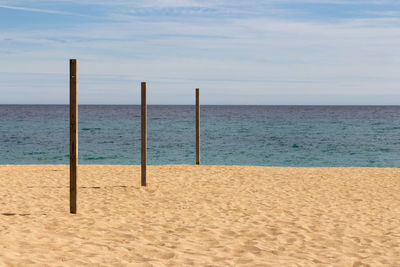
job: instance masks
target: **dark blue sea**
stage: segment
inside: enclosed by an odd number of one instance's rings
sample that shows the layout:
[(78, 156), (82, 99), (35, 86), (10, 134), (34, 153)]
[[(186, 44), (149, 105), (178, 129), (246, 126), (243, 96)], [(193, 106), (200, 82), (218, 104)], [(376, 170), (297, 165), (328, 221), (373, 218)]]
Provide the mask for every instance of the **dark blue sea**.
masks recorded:
[[(400, 106), (201, 106), (201, 164), (224, 165), (297, 166), (355, 166), (400, 167)], [(69, 105), (0, 105), (0, 164), (69, 164)], [(130, 105), (79, 105), (79, 164), (140, 164), (140, 106)], [(150, 105), (148, 109), (148, 164), (193, 164), (195, 160), (195, 106), (164, 106)]]

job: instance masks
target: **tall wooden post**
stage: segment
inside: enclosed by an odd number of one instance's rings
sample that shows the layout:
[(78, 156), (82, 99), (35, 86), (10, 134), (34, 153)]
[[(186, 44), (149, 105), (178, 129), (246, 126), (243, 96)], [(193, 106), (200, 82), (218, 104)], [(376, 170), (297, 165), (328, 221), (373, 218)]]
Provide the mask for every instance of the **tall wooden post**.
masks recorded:
[(196, 164), (199, 165), (200, 163), (200, 95), (199, 88), (197, 88), (196, 91)]
[(147, 157), (147, 109), (146, 88), (146, 83), (142, 81), (141, 86), (141, 186), (146, 186), (146, 177)]
[(70, 59), (70, 213), (76, 214), (77, 210), (77, 176), (78, 154), (78, 79), (77, 75), (78, 71), (78, 61), (75, 59)]

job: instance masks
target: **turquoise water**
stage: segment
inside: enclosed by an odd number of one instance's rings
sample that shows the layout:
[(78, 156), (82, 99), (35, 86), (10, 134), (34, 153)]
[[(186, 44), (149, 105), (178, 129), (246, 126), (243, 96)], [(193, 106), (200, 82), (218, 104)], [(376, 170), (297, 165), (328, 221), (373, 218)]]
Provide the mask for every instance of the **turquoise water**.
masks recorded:
[[(201, 164), (234, 165), (291, 166), (365, 166), (400, 167), (400, 106), (202, 106), (201, 111)], [(0, 105), (0, 164), (69, 164), (69, 107), (65, 105)], [(84, 164), (140, 164), (140, 106), (82, 105), (79, 108), (79, 163)], [(194, 106), (148, 106), (148, 164), (193, 164), (195, 160), (195, 113)]]

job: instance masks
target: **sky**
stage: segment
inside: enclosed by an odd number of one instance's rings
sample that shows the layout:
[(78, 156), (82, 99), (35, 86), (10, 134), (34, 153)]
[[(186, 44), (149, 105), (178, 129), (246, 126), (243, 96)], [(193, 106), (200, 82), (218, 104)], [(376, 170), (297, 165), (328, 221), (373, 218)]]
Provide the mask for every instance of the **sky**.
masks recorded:
[(194, 104), (195, 88), (200, 88), (202, 104), (286, 105), (400, 105), (400, 0), (201, 0), (32, 0), (0, 0), (0, 104), (69, 104), (69, 59), (74, 58), (79, 61), (79, 104), (140, 104), (140, 82), (147, 82), (149, 104)]

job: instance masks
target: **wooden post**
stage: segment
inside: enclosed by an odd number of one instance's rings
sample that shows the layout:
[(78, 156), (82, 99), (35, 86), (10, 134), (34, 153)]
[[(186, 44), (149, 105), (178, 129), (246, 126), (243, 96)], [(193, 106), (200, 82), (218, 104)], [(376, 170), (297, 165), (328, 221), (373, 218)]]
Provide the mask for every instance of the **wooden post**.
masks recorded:
[(146, 177), (147, 157), (147, 109), (146, 88), (146, 83), (142, 81), (141, 86), (141, 186), (146, 186)]
[(77, 75), (78, 71), (78, 61), (75, 59), (70, 59), (70, 213), (76, 214), (77, 210), (77, 176), (78, 154), (78, 79)]
[(200, 96), (199, 88), (197, 88), (196, 91), (196, 165), (199, 165), (200, 163), (200, 98), (199, 100)]

